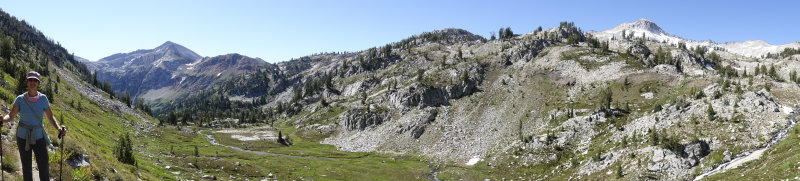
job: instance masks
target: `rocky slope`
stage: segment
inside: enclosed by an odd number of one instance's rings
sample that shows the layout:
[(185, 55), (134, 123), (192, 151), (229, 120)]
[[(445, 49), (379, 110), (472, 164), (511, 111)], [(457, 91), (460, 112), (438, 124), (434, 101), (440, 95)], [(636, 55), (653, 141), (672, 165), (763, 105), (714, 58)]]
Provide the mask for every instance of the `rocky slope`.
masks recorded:
[[(797, 100), (796, 55), (756, 58), (743, 51), (726, 49), (720, 44), (687, 40), (669, 34), (653, 22), (642, 20), (600, 32), (583, 32), (571, 23), (564, 22), (558, 27), (490, 41), (460, 29), (448, 29), (424, 33), (385, 46), (352, 53), (319, 54), (276, 64), (235, 78), (171, 106), (170, 110), (214, 116), (216, 111), (231, 111), (247, 124), (278, 124), (296, 128), (298, 136), (333, 145), (342, 150), (415, 155), (442, 164), (440, 177), (478, 179), (499, 176), (508, 177), (568, 179), (607, 179), (611, 178), (681, 180), (692, 178), (732, 159), (732, 155), (763, 145), (779, 130), (789, 126), (787, 118)], [(462, 167), (479, 172), (461, 173)]]

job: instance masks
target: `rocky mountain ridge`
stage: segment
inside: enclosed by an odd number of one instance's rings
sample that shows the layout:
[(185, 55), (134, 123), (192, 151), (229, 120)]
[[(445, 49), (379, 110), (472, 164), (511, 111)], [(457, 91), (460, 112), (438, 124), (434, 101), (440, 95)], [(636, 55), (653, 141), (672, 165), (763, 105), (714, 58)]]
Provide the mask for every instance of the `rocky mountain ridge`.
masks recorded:
[[(786, 118), (799, 98), (796, 54), (782, 54), (776, 57), (755, 58), (719, 47), (715, 43), (690, 41), (668, 34), (654, 23), (641, 20), (618, 27), (629, 33), (626, 38), (611, 31), (583, 32), (572, 23), (562, 22), (558, 27), (489, 40), (460, 29), (449, 29), (424, 33), (393, 43), (358, 52), (318, 54), (270, 65), (232, 78), (211, 89), (207, 89), (165, 106), (170, 112), (162, 112), (167, 121), (178, 125), (181, 119), (199, 127), (213, 127), (225, 124), (220, 120), (235, 120), (236, 126), (269, 125), (277, 127), (292, 127), (295, 138), (333, 145), (340, 150), (418, 156), (442, 165), (442, 174), (449, 174), (453, 178), (478, 179), (480, 175), (551, 179), (609, 179), (613, 178), (673, 180), (693, 178), (731, 160), (737, 153), (764, 145), (776, 133), (790, 125)], [(459, 171), (463, 166), (479, 171), (471, 175)]]
[(213, 57), (202, 57), (189, 49), (173, 42), (168, 41), (153, 49), (144, 49), (126, 53), (115, 54), (101, 59), (95, 62), (86, 62), (91, 70), (95, 70), (99, 80), (110, 82), (115, 92), (131, 94), (134, 99), (139, 98), (152, 104), (158, 104), (162, 102), (170, 102), (173, 98), (209, 88), (230, 77), (263, 67), (268, 64), (262, 60), (235, 54), (222, 55)]

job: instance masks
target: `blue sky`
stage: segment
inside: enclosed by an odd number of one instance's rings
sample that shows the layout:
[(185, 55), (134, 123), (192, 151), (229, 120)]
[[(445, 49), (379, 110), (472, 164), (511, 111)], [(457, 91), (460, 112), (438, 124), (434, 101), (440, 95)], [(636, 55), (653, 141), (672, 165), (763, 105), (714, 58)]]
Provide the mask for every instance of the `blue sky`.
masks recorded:
[(398, 41), (412, 35), (443, 28), (461, 28), (485, 37), (503, 27), (510, 27), (517, 34), (530, 32), (539, 26), (545, 28), (556, 27), (560, 21), (572, 21), (585, 31), (610, 29), (622, 23), (645, 18), (656, 23), (669, 33), (693, 40), (711, 40), (719, 42), (754, 40), (760, 39), (772, 44), (783, 44), (800, 41), (800, 14), (795, 12), (800, 5), (798, 1), (777, 2), (745, 1), (609, 1), (483, 1), (461, 0), (427, 1), (417, 0), (395, 1), (246, 1), (187, 1), (183, 0), (157, 1), (146, 0), (130, 1), (4, 1), (0, 6), (6, 12), (28, 22), (76, 55), (93, 61), (112, 54), (129, 52), (139, 49), (151, 49), (167, 41), (179, 43), (205, 57), (234, 53), (261, 58), (269, 62), (279, 62), (319, 52), (357, 51)]

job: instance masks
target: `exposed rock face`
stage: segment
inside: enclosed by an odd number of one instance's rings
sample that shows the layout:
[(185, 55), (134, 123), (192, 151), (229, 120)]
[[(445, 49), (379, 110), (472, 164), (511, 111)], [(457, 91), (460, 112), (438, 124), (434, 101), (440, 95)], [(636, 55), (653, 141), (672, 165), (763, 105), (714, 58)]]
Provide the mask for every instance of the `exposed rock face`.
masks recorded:
[[(703, 140), (697, 140), (683, 145), (684, 150), (678, 150), (679, 152), (658, 148), (654, 149), (651, 159), (647, 166), (647, 171), (655, 173), (664, 173), (667, 178), (683, 178), (689, 175), (685, 170), (690, 169), (698, 165), (701, 159), (710, 153), (711, 151), (707, 142)], [(679, 153), (682, 152), (686, 154)]]
[(389, 120), (390, 118), (387, 112), (383, 111), (372, 111), (367, 108), (358, 108), (356, 109), (352, 109), (345, 112), (340, 115), (340, 119), (343, 125), (348, 131), (359, 130), (363, 130), (369, 127), (379, 125), (385, 121)]
[(696, 140), (689, 143), (685, 146), (685, 153), (687, 153), (687, 157), (690, 158), (695, 159), (699, 161), (702, 158), (710, 154), (710, 148), (708, 143), (704, 140)]
[[(520, 42), (514, 42), (520, 44), (516, 46), (513, 46), (504, 52), (503, 61), (514, 62), (519, 61), (523, 61), (527, 62), (532, 60), (542, 52), (546, 47), (551, 45), (553, 42), (549, 41), (538, 39), (533, 39), (529, 40), (523, 40)], [(566, 33), (565, 31), (560, 33)]]
[(483, 80), (483, 68), (477, 63), (471, 64), (461, 64), (464, 70), (458, 71), (443, 72), (440, 80), (448, 80), (455, 83), (449, 85), (435, 86), (423, 83), (413, 83), (406, 87), (393, 92), (388, 93), (382, 102), (387, 102), (397, 108), (406, 109), (417, 107), (418, 108), (445, 106), (449, 105), (449, 100), (456, 99), (469, 95), (475, 92), (479, 91), (478, 87)]
[(634, 44), (634, 45), (630, 47), (631, 53), (636, 54), (643, 55), (641, 56), (648, 57), (651, 53), (650, 49), (646, 46), (641, 44)]
[(402, 125), (400, 129), (395, 133), (400, 134), (408, 132), (414, 139), (418, 139), (425, 131), (427, 125), (434, 121), (438, 113), (438, 110), (430, 108), (429, 109), (425, 109), (423, 113), (417, 115), (418, 117), (410, 119), (406, 122), (400, 123)]
[(378, 82), (374, 81), (373, 80), (373, 79), (366, 79), (368, 80), (358, 81), (352, 84), (345, 86), (343, 91), (342, 94), (344, 96), (357, 96), (362, 93), (377, 85)]
[(70, 166), (77, 167), (87, 167), (91, 166), (91, 164), (89, 156), (84, 154), (71, 154), (66, 160), (66, 161)]

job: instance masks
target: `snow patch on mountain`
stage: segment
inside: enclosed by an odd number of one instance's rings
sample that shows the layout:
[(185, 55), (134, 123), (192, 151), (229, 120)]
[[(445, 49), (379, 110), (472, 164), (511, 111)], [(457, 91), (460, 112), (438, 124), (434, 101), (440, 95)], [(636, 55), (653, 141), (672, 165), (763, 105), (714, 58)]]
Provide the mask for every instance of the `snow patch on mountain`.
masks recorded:
[(635, 22), (621, 24), (614, 28), (599, 32), (590, 31), (588, 33), (593, 35), (599, 40), (603, 41), (624, 39), (623, 31), (627, 37), (632, 35), (634, 39), (644, 37), (650, 41), (664, 42), (676, 45), (680, 43), (685, 43), (687, 48), (698, 47), (707, 47), (710, 51), (714, 51), (714, 48), (721, 48), (733, 53), (749, 57), (759, 57), (771, 53), (778, 53), (782, 51), (786, 48), (800, 48), (800, 42), (791, 43), (782, 45), (772, 45), (761, 40), (755, 40), (740, 42), (733, 42), (720, 44), (709, 40), (699, 41), (685, 39), (668, 33), (656, 24), (646, 19), (641, 19)]
[(710, 51), (717, 44), (709, 40), (704, 41), (698, 41), (688, 40), (668, 33), (656, 24), (649, 20), (645, 19), (641, 19), (631, 23), (624, 23), (614, 28), (600, 32), (588, 32), (599, 40), (604, 41), (626, 39), (622, 36), (624, 31), (625, 36), (632, 36), (632, 39), (640, 38), (643, 36), (650, 41), (665, 42), (672, 44), (685, 43), (688, 48), (700, 46), (709, 47)]
[(736, 42), (732, 42), (728, 43), (720, 44), (720, 46), (726, 49), (730, 52), (736, 53), (744, 56), (753, 57), (759, 57), (768, 53), (778, 53), (782, 51), (786, 48), (800, 48), (800, 42), (796, 42), (782, 45), (772, 45), (764, 41), (760, 40), (750, 40), (752, 41)]
[(204, 59), (200, 58), (202, 59), (198, 59), (194, 62), (183, 65), (187, 67), (185, 68), (188, 70), (193, 70), (195, 65), (196, 65), (202, 61)]

